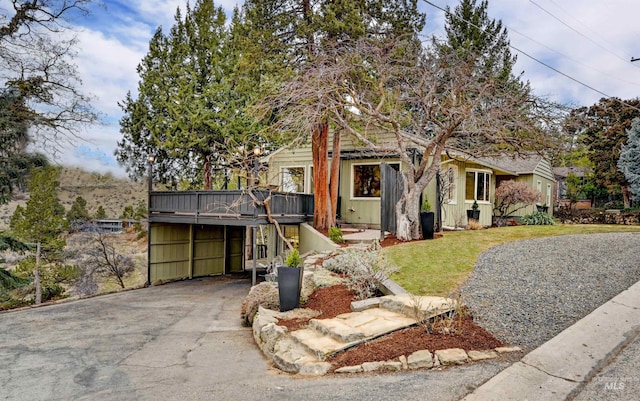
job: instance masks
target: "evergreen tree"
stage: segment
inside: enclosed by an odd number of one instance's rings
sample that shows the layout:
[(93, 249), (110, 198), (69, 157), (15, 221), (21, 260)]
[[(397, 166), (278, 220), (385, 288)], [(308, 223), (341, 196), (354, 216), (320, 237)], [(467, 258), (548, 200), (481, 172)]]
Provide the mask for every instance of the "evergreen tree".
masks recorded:
[(617, 164), (619, 169), (624, 175), (629, 185), (629, 190), (633, 193), (635, 201), (640, 200), (640, 118), (635, 118), (632, 123), (631, 129), (627, 130), (628, 136), (627, 143), (623, 145), (620, 153), (620, 157)]
[(106, 211), (102, 205), (99, 205), (94, 216), (95, 219), (106, 219), (107, 217)]
[(86, 220), (91, 219), (87, 208), (87, 204), (86, 200), (82, 197), (78, 195), (74, 201), (71, 206), (70, 210), (67, 212), (66, 217), (69, 224), (75, 227), (82, 224)]
[(634, 119), (640, 117), (640, 98), (622, 101), (616, 98), (603, 98), (597, 104), (572, 110), (566, 123), (568, 136), (577, 137), (586, 147), (586, 155), (593, 165), (593, 177), (596, 187), (606, 189), (610, 195), (621, 197), (625, 207), (629, 207), (628, 184), (624, 174), (618, 169), (618, 161), (621, 149), (627, 140), (627, 133), (631, 126)]
[(55, 260), (64, 246), (65, 242), (61, 235), (64, 229), (64, 208), (57, 199), (59, 170), (51, 167), (45, 167), (32, 170), (28, 186), (30, 197), (25, 208), (18, 206), (11, 219), (10, 226), (12, 234), (18, 239), (27, 243), (34, 243), (36, 247), (35, 260), (32, 273), (36, 290), (35, 301), (37, 305), (42, 302), (41, 268), (42, 261), (49, 262)]
[(496, 77), (505, 83), (513, 80), (512, 70), (517, 58), (512, 55), (509, 46), (508, 32), (500, 20), (490, 19), (487, 12), (488, 0), (481, 0), (479, 4), (476, 0), (462, 0), (452, 13), (449, 6), (446, 7), (445, 22), (445, 30), (447, 41), (442, 45), (445, 49), (457, 52), (460, 56), (475, 57), (476, 73)]
[(159, 28), (149, 43), (149, 51), (138, 67), (140, 78), (137, 100), (128, 94), (125, 100), (120, 104), (125, 114), (120, 123), (123, 140), (118, 144), (117, 157), (133, 178), (143, 177), (146, 172), (147, 155), (155, 155), (154, 172), (158, 175), (155, 179), (166, 183), (170, 178), (177, 181), (188, 180), (194, 187), (202, 183), (205, 189), (211, 189), (213, 168), (237, 153), (237, 143), (233, 140), (250, 125), (242, 109), (242, 102), (238, 102), (232, 78), (236, 59), (229, 44), (230, 34), (224, 9), (215, 6), (213, 0), (197, 0), (193, 10), (187, 3), (185, 15), (178, 9), (175, 16), (175, 22), (167, 36)]

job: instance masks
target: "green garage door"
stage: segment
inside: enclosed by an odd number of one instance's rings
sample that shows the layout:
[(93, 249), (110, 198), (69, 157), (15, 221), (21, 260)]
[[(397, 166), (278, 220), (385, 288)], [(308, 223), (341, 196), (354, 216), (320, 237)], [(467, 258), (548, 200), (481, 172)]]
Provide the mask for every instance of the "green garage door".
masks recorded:
[(213, 275), (219, 275), (224, 274), (225, 250), (224, 226), (216, 226), (196, 225), (194, 231), (193, 258), (193, 277), (199, 277)]
[(241, 272), (244, 268), (244, 249), (245, 227), (227, 226), (227, 272)]

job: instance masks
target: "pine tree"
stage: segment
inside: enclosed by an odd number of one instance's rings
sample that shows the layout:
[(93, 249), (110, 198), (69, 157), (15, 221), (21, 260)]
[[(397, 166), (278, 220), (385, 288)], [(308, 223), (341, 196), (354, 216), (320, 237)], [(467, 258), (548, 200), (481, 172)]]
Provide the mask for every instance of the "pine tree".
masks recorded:
[(99, 205), (94, 216), (95, 219), (106, 219), (107, 217), (106, 211), (102, 205)]
[(79, 196), (74, 200), (71, 206), (70, 210), (66, 214), (67, 221), (73, 228), (77, 228), (83, 223), (90, 218), (90, 216), (87, 207), (87, 201), (83, 197)]
[(35, 298), (36, 305), (42, 302), (41, 268), (43, 261), (50, 261), (56, 258), (58, 252), (63, 248), (65, 243), (61, 236), (64, 229), (64, 208), (59, 202), (57, 198), (59, 170), (51, 167), (45, 167), (32, 170), (28, 185), (30, 196), (25, 208), (18, 206), (11, 219), (10, 226), (13, 235), (20, 240), (27, 243), (32, 243), (36, 244), (35, 264), (32, 272), (36, 291)]
[(445, 29), (447, 40), (442, 46), (446, 50), (457, 52), (461, 56), (472, 57), (476, 59), (476, 73), (483, 74), (488, 74), (505, 82), (513, 81), (512, 70), (517, 58), (511, 54), (507, 29), (503, 27), (502, 22), (490, 19), (487, 12), (488, 0), (481, 0), (479, 4), (474, 0), (462, 0), (452, 13), (449, 6), (446, 7), (445, 24)]

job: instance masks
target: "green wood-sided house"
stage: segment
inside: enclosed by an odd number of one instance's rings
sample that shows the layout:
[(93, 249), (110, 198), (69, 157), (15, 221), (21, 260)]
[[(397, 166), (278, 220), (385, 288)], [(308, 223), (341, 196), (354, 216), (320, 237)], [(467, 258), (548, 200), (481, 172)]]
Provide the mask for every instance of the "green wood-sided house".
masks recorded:
[[(268, 261), (286, 253), (285, 242), (277, 235), (273, 220), (277, 221), (282, 233), (301, 253), (333, 249), (337, 246), (318, 233), (308, 224), (313, 218), (313, 172), (311, 145), (283, 148), (261, 159), (261, 163), (268, 168), (261, 178), (261, 186), (266, 189), (223, 191), (150, 191), (149, 196), (149, 284), (167, 281), (245, 271), (246, 260), (262, 258)], [(442, 157), (441, 182), (445, 183), (440, 189), (443, 203), (441, 214), (444, 227), (464, 226), (467, 222), (466, 212), (476, 200), (480, 209), (480, 224), (487, 226), (492, 225), (495, 190), (501, 181), (512, 179), (526, 182), (542, 194), (542, 203), (552, 206), (554, 181), (549, 162), (538, 156), (509, 158), (479, 159), (459, 155), (449, 152)], [(383, 205), (381, 201), (382, 176), (380, 167), (383, 162), (399, 172), (406, 168), (397, 155), (373, 152), (362, 147), (350, 137), (343, 137), (341, 151), (338, 218), (342, 222), (368, 228), (380, 228)], [(426, 189), (423, 195), (433, 207), (438, 204), (435, 180)], [(529, 206), (522, 214), (533, 212), (536, 206)], [(419, 161), (420, 153), (416, 150), (414, 160)]]
[[(524, 181), (541, 193), (541, 205), (548, 205), (548, 213), (552, 213), (553, 193), (555, 182), (550, 163), (539, 155), (492, 158), (475, 158), (448, 151), (442, 158), (441, 176), (442, 216), (443, 226), (448, 227), (464, 226), (467, 222), (467, 210), (471, 209), (474, 201), (478, 203), (480, 214), (480, 224), (487, 226), (492, 225), (495, 190), (503, 180)], [(401, 170), (405, 167), (396, 154), (378, 154), (360, 147), (352, 140), (344, 138), (342, 142), (340, 173), (338, 219), (344, 223), (373, 228), (380, 228), (381, 219), (380, 182), (381, 178), (380, 167), (381, 163), (390, 164), (395, 170)], [(313, 193), (311, 148), (308, 144), (294, 149), (286, 148), (280, 149), (263, 160), (268, 164), (267, 183), (272, 187), (284, 192), (301, 193)], [(433, 208), (437, 203), (436, 179), (425, 190), (424, 194)], [(536, 206), (532, 205), (518, 211), (517, 217), (536, 211)], [(420, 152), (415, 152), (417, 163)]]

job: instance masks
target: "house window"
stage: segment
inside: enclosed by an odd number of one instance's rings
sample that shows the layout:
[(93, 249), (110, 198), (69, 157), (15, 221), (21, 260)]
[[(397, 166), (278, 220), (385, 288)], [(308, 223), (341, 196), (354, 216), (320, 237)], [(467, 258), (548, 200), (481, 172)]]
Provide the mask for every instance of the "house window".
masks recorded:
[(465, 194), (465, 200), (472, 201), (476, 200), (479, 201), (489, 202), (489, 197), (490, 173), (481, 171), (466, 171)]
[(305, 192), (305, 167), (283, 167), (281, 171), (282, 171), (282, 177), (281, 190), (284, 192)]
[[(352, 174), (352, 198), (380, 198), (381, 182), (381, 176), (380, 163), (375, 164), (361, 164), (353, 165)], [(399, 170), (399, 163), (389, 163), (390, 166), (396, 170)]]
[(457, 180), (458, 170), (457, 166), (449, 166), (442, 181), (443, 186), (442, 191), (445, 197), (444, 201), (449, 204), (457, 204), (457, 188)]
[(537, 182), (537, 186), (536, 188), (539, 193), (542, 194), (542, 183), (539, 179)]
[(547, 206), (551, 205), (552, 195), (552, 185), (549, 183), (547, 183), (546, 203)]

